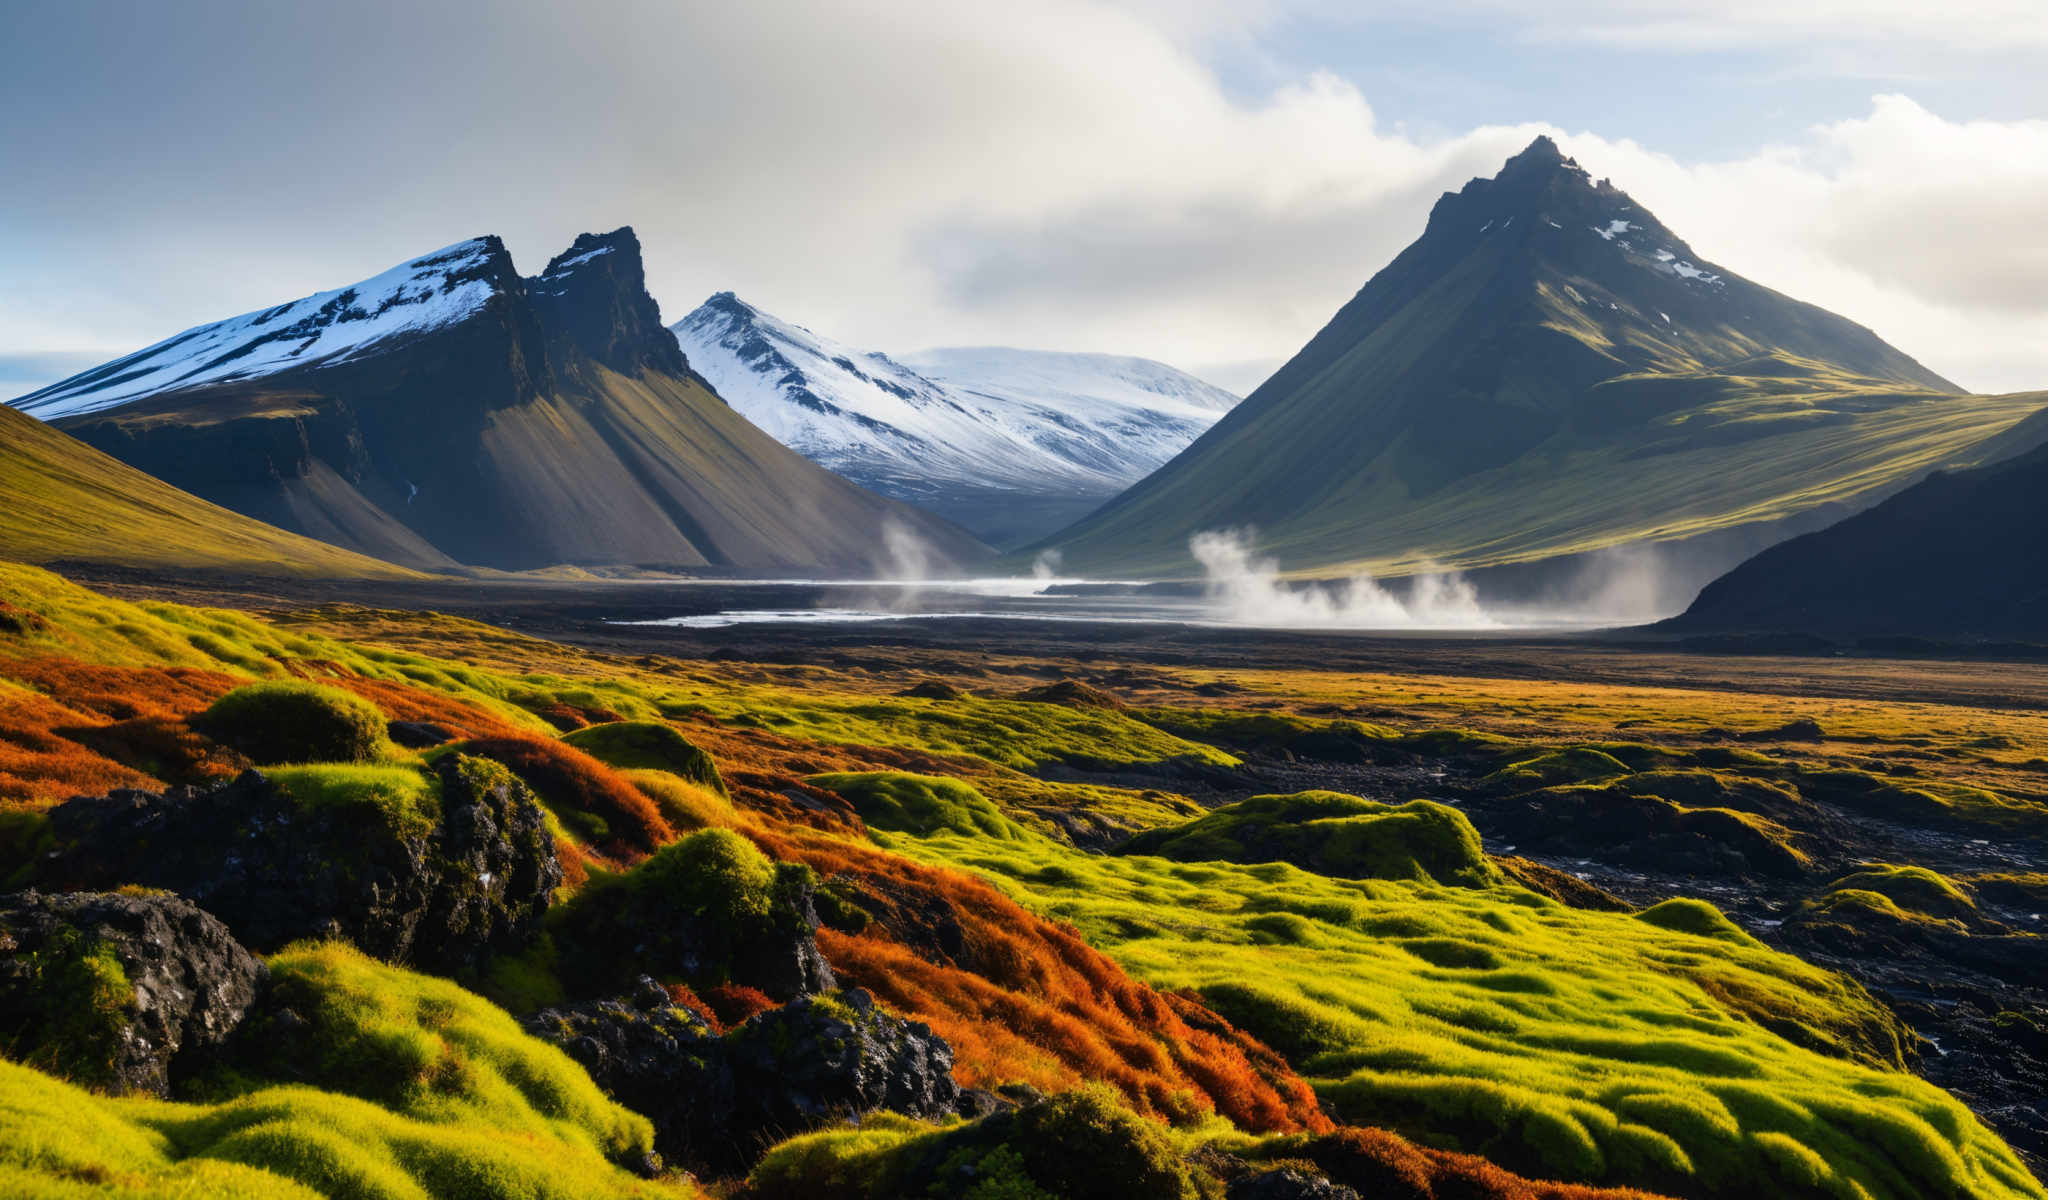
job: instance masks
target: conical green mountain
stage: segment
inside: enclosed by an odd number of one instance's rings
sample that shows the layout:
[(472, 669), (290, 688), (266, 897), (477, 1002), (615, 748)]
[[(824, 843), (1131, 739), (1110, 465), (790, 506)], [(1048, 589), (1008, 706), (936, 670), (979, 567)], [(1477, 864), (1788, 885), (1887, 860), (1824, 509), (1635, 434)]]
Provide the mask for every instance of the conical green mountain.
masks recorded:
[(1206, 529), (1249, 527), (1290, 572), (1366, 569), (1395, 573), (1429, 562), (1466, 568), (1529, 561), (1649, 538), (1663, 540), (1783, 520), (1822, 506), (1866, 505), (1936, 465), (1968, 460), (1969, 448), (2048, 402), (2048, 397), (1971, 397), (1857, 324), (1748, 281), (1706, 261), (1624, 192), (1591, 176), (1541, 137), (1499, 172), (1438, 200), (1423, 235), (1380, 272), (1273, 378), (1161, 470), (1051, 541), (1071, 570), (1172, 573), (1189, 568), (1188, 537)]

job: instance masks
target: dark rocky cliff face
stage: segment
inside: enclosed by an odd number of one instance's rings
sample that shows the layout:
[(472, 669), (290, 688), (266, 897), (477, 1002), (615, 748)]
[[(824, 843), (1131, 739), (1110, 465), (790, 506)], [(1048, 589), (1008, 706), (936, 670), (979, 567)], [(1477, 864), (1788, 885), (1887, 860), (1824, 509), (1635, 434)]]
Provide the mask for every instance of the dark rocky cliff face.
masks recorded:
[(638, 237), (624, 229), (581, 236), (539, 275), (522, 279), (497, 238), (480, 239), (481, 261), (464, 276), (491, 284), (489, 299), (457, 322), (389, 337), (352, 358), (291, 367), (255, 378), (176, 389), (56, 422), (68, 433), (186, 491), (277, 526), (408, 565), (435, 568), (464, 564), (517, 570), (562, 563), (601, 565), (867, 568), (883, 558), (883, 527), (892, 520), (920, 535), (942, 558), (971, 559), (984, 551), (969, 535), (921, 511), (872, 495), (800, 458), (733, 414), (692, 371), (647, 288)]

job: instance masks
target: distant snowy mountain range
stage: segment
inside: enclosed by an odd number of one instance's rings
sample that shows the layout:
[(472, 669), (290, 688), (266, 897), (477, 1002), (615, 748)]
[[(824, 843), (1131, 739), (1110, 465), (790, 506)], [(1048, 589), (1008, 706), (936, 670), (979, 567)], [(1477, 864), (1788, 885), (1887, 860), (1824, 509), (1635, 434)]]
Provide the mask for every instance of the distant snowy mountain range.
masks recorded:
[(692, 367), (736, 410), (790, 448), (867, 488), (946, 516), (995, 545), (1015, 544), (1056, 531), (1153, 472), (1223, 416), (1239, 398), (1164, 364), (1141, 358), (997, 348), (938, 349), (898, 357), (856, 350), (776, 317), (722, 292), (672, 326)]

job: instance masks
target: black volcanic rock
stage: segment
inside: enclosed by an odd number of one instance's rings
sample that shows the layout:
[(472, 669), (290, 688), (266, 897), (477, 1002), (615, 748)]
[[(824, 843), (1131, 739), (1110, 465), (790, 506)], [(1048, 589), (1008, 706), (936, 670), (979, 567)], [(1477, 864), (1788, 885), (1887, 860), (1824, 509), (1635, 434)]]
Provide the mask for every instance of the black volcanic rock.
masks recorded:
[(1707, 586), (1688, 610), (1665, 625), (1678, 630), (1741, 631), (2048, 639), (2048, 542), (2043, 523), (2048, 510), (2048, 446), (1988, 466), (1932, 476), (1866, 512), (1764, 551)]
[(452, 755), (437, 764), (441, 816), (426, 828), (393, 827), (360, 808), (302, 804), (255, 770), (214, 790), (178, 789), (159, 795), (134, 790), (71, 800), (50, 811), (57, 852), (39, 868), (38, 878), (63, 887), (102, 887), (135, 884), (176, 892), (220, 917), (241, 941), (266, 953), (303, 938), (345, 937), (367, 952), (448, 975), (473, 970), (494, 953), (521, 949), (536, 931), (562, 878), (543, 811), (522, 783), (495, 763)]
[(266, 970), (214, 917), (176, 896), (91, 893), (44, 894), (31, 891), (0, 896), (0, 1043), (25, 1062), (119, 1091), (166, 1096), (174, 1074), (187, 1074), (211, 1061), (256, 1003)]
[(586, 359), (626, 375), (651, 370), (686, 378), (690, 371), (674, 335), (662, 326), (658, 305), (647, 292), (640, 246), (632, 228), (626, 226), (607, 234), (582, 234), (531, 281), (529, 291), (543, 328), (548, 331), (551, 362), (567, 365)]
[(279, 527), (399, 563), (434, 569), (464, 564), (519, 570), (564, 563), (664, 567), (803, 568), (879, 573), (891, 564), (889, 528), (905, 531), (937, 563), (968, 561), (987, 553), (969, 534), (920, 510), (867, 492), (790, 451), (731, 411), (690, 368), (647, 289), (638, 238), (625, 228), (580, 238), (536, 277), (522, 279), (498, 238), (472, 239), (341, 292), (202, 327), (13, 402), (99, 449), (195, 495)]
[(642, 976), (631, 996), (540, 1012), (525, 1022), (529, 1033), (564, 1047), (614, 1099), (655, 1122), (657, 1148), (667, 1163), (720, 1174), (746, 1171), (770, 1144), (797, 1134), (883, 1110), (934, 1121), (954, 1114), (963, 1094), (952, 1077), (953, 1051), (925, 1025), (887, 1015), (859, 988), (835, 998), (808, 997), (760, 1014), (721, 1038), (697, 1015), (673, 1005), (655, 980)]

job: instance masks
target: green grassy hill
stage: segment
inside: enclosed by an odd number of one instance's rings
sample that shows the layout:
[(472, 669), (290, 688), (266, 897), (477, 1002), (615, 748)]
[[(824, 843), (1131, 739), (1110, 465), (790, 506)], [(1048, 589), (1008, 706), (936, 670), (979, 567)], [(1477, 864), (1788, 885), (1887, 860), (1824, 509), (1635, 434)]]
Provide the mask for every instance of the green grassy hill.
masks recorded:
[(130, 567), (212, 568), (296, 576), (357, 577), (416, 577), (416, 572), (273, 527), (199, 499), (116, 460), (23, 413), (0, 406), (0, 558), (32, 563), (89, 562)]
[(1528, 561), (1645, 539), (1665, 540), (1793, 516), (1826, 504), (1865, 505), (1937, 465), (1973, 462), (1972, 448), (2048, 404), (2048, 394), (1970, 396), (1857, 325), (1701, 262), (1683, 241), (1608, 182), (1595, 183), (1544, 138), (1489, 179), (1440, 200), (1423, 236), (1374, 277), (1291, 362), (1171, 464), (1053, 540), (1069, 569), (1170, 575), (1192, 569), (1187, 538), (1203, 530), (1249, 526), (1290, 571), (1322, 574), (1361, 567), (1394, 574), (1430, 562), (1465, 568)]

